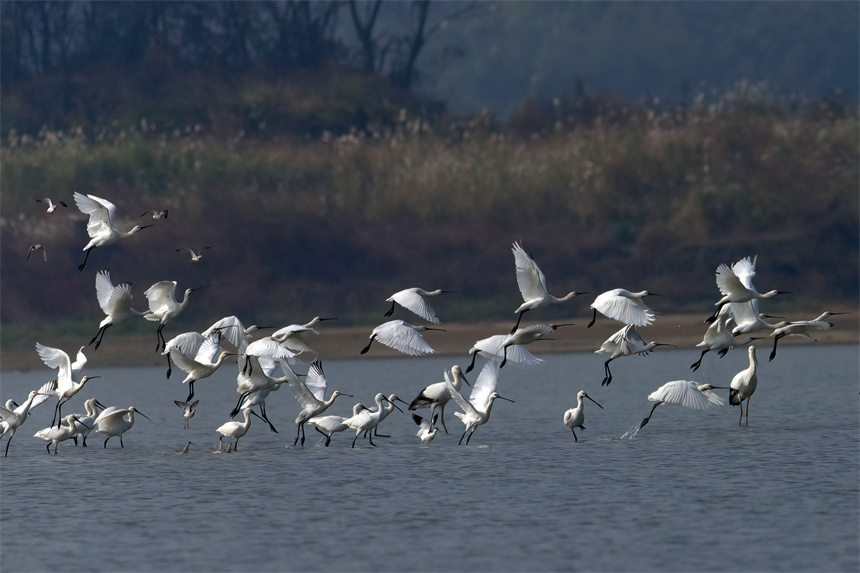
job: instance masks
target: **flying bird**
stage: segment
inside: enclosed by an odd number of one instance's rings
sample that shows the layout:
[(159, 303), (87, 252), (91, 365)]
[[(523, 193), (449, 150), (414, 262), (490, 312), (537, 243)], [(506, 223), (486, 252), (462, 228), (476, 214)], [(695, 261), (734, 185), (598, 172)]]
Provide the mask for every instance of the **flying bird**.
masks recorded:
[(86, 253), (84, 261), (79, 267), (80, 272), (84, 269), (91, 250), (95, 248), (115, 243), (122, 239), (129, 237), (152, 225), (135, 226), (127, 232), (120, 231), (115, 226), (116, 206), (108, 200), (92, 195), (85, 195), (75, 192), (74, 197), (80, 211), (89, 216), (87, 230), (90, 240), (83, 249)]
[(46, 210), (46, 214), (51, 214), (60, 206), (65, 207), (69, 206), (63, 201), (55, 203), (49, 198), (41, 198), (36, 200), (37, 202), (46, 203), (48, 206)]
[(28, 251), (27, 258), (28, 262), (31, 255), (36, 252), (41, 252), (42, 257), (45, 262), (47, 262), (47, 252), (44, 246), (40, 244), (35, 244), (30, 246)]

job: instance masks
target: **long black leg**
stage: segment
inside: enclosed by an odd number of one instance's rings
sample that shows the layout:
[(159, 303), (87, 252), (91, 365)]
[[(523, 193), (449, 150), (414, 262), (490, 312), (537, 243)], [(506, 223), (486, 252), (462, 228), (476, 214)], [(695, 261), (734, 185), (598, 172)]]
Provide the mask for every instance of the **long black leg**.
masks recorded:
[(364, 354), (368, 352), (373, 341), (376, 335), (372, 335), (374, 336), (371, 336), (370, 340), (366, 346), (361, 350), (360, 354)]
[(511, 334), (513, 334), (519, 327), (523, 315), (528, 309), (525, 310), (520, 312), (518, 318), (517, 322), (513, 329), (511, 330)]
[[(303, 423), (301, 421), (297, 426), (297, 434), (294, 442), (294, 446), (297, 445), (300, 439), (302, 427)], [(302, 442), (302, 448), (303, 446), (303, 440)]]
[(172, 365), (169, 353), (166, 356), (168, 368), (166, 374), (167, 379), (169, 379), (172, 373)]
[(776, 354), (778, 341), (782, 336), (782, 334), (779, 334), (775, 336), (774, 341), (774, 345), (771, 353), (769, 357), (769, 361), (771, 361), (775, 358)]
[(360, 433), (361, 432), (357, 431), (351, 447), (354, 448), (355, 446), (356, 440), (357, 440)]
[(103, 448), (106, 448), (107, 443), (111, 436), (108, 436), (105, 441), (104, 444)]
[(464, 438), (465, 438), (467, 431), (468, 433), (469, 428), (467, 427), (460, 439), (458, 443), (458, 445), (461, 445)]
[(317, 427), (315, 427), (315, 430), (322, 434), (322, 435), (326, 437), (325, 447), (329, 446), (331, 440), (331, 436), (322, 431)]
[(610, 384), (612, 380), (612, 375), (609, 367), (609, 363), (614, 359), (612, 357), (605, 362), (605, 376), (603, 381), (601, 385), (606, 386)]
[(7, 445), (5, 449), (4, 457), (8, 456), (8, 452), (10, 441), (11, 443), (11, 439), (14, 435), (14, 431), (13, 434), (10, 436), (8, 442), (7, 440)]
[(266, 404), (262, 403), (259, 405), (262, 416), (261, 416), (269, 425), (271, 431), (275, 433), (278, 433), (277, 429), (275, 428), (271, 422), (267, 417), (265, 409), (265, 405)]
[(690, 367), (693, 371), (696, 371), (701, 365), (704, 355), (711, 349), (706, 349), (704, 350), (703, 350), (700, 356), (699, 360), (692, 364)]
[(393, 313), (395, 309), (396, 302), (394, 301), (392, 301), (392, 303), (391, 308), (383, 315), (386, 317), (391, 316)]
[(85, 251), (85, 258), (83, 262), (79, 267), (79, 271), (83, 271), (84, 268), (88, 259), (90, 252), (92, 248)]
[(650, 420), (654, 412), (659, 405), (663, 403), (663, 401), (658, 401), (652, 408), (648, 415), (641, 423), (639, 427), (640, 429), (649, 423)]
[(472, 359), (470, 364), (465, 371), (465, 373), (469, 373), (474, 367), (476, 359), (478, 353), (477, 351), (472, 355)]
[(574, 428), (571, 428), (571, 430), (575, 439), (575, 442), (578, 442), (578, 439), (575, 433), (575, 432)]
[(504, 346), (503, 349), (503, 360), (500, 365), (500, 369), (501, 368), (506, 364), (507, 358), (507, 350), (508, 346)]
[(189, 382), (189, 384), (190, 392), (186, 400), (186, 403), (190, 403), (192, 398), (194, 394), (194, 380), (193, 380)]
[(468, 437), (466, 441), (466, 445), (468, 445), (476, 429), (477, 428), (473, 428)]
[(239, 413), (241, 405), (250, 394), (251, 392), (246, 391), (240, 395), (239, 399), (235, 407), (230, 413), (230, 417), (233, 418)]
[(594, 309), (593, 310), (593, 315), (592, 319), (587, 326), (587, 328), (589, 328), (594, 324), (596, 320), (597, 312), (596, 308)]

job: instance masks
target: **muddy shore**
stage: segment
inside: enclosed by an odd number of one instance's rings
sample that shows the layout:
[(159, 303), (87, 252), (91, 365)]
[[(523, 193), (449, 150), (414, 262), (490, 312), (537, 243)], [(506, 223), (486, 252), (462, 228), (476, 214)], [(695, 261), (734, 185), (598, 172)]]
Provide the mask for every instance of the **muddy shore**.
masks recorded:
[[(92, 364), (104, 367), (135, 366), (155, 366), (164, 364), (164, 358), (154, 351), (155, 328), (150, 335), (124, 335), (111, 331), (97, 353), (90, 350), (87, 354)], [(599, 317), (594, 327), (585, 329), (589, 319), (578, 320), (573, 326), (561, 328), (552, 335), (553, 340), (537, 342), (530, 349), (536, 354), (558, 352), (580, 352), (597, 350), (602, 342), (621, 327), (618, 322)], [(508, 322), (452, 323), (442, 325), (446, 332), (427, 332), (425, 337), (439, 355), (463, 356), (465, 361), (474, 342), (492, 335), (509, 332), (513, 321)], [(359, 352), (367, 343), (372, 327), (337, 327), (332, 324), (318, 325), (319, 336), (308, 335), (307, 340), (323, 359), (359, 358)], [(652, 340), (691, 349), (701, 341), (706, 328), (700, 315), (676, 315), (666, 314), (659, 317), (652, 326), (639, 328), (639, 332), (646, 341)], [(848, 314), (832, 318), (835, 328), (819, 334), (818, 343), (859, 343), (860, 339), (860, 326), (856, 309), (837, 309)], [(32, 342), (4, 346), (0, 351), (0, 370), (24, 370), (44, 367), (32, 347)], [(71, 337), (56, 337), (48, 344), (71, 351), (87, 341)], [(365, 358), (402, 356), (401, 354), (376, 343)], [(807, 344), (812, 342), (798, 336), (781, 339), (780, 345)], [(771, 347), (772, 339), (760, 341), (762, 346)], [(179, 334), (166, 328), (167, 338)]]

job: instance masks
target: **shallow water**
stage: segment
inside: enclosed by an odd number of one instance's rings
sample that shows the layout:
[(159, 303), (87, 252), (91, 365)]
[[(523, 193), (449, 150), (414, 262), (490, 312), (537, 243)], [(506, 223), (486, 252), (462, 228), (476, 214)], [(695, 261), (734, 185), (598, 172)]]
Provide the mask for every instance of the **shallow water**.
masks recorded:
[[(11, 442), (9, 457), (1, 460), (0, 570), (18, 571), (474, 570), (774, 570), (857, 571), (859, 567), (858, 347), (827, 345), (784, 346), (775, 362), (767, 363), (768, 348), (759, 348), (759, 380), (748, 427), (737, 426), (738, 408), (727, 406), (701, 412), (661, 405), (650, 424), (631, 439), (621, 439), (651, 410), (646, 395), (670, 379), (690, 379), (722, 386), (747, 365), (747, 352), (735, 350), (722, 359), (708, 354), (698, 372), (688, 370), (698, 351), (668, 350), (612, 362), (613, 384), (602, 388), (603, 358), (594, 354), (544, 355), (545, 363), (530, 369), (511, 364), (503, 369), (498, 392), (517, 403), (496, 402), (490, 422), (477, 430), (468, 447), (457, 447), (462, 427), (450, 404), (445, 420), (451, 432), (422, 447), (410, 416), (394, 412), (379, 429), (393, 436), (351, 449), (352, 434), (335, 434), (330, 448), (322, 447), (319, 434), (309, 429), (304, 449), (292, 448), (298, 405), (286, 388), (270, 395), (267, 414), (281, 433), (273, 434), (256, 418), (234, 454), (216, 456), (210, 450), (236, 399), (234, 366), (194, 385), (199, 410), (186, 431), (174, 399), (184, 399), (188, 388), (164, 378), (164, 368), (98, 370), (93, 357), (87, 373), (101, 376), (73, 398), (65, 412), (83, 411), (83, 399), (96, 396), (104, 405), (136, 406), (153, 421), (138, 417), (122, 448), (93, 434), (86, 449), (64, 441), (55, 457), (32, 434), (50, 422), (53, 401), (37, 409)], [(330, 412), (347, 416), (356, 400), (369, 405), (375, 392), (396, 393), (407, 402), (455, 361), (444, 357), (329, 361), (324, 364), (330, 388), (356, 395), (338, 400)], [(47, 369), (25, 373), (2, 372), (2, 400), (23, 398), (51, 376)], [(585, 401), (586, 427), (576, 444), (561, 418), (583, 388), (605, 409)], [(194, 443), (188, 456), (173, 453), (189, 440)]]

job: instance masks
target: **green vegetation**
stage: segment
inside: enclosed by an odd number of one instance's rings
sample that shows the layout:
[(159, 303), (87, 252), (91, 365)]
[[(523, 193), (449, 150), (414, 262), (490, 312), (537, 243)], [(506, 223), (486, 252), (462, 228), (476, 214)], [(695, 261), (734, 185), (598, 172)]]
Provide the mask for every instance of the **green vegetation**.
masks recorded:
[[(661, 292), (660, 311), (705, 310), (717, 297), (712, 273), (719, 263), (759, 254), (758, 288), (792, 290), (794, 299), (769, 302), (768, 312), (791, 306), (822, 308), (831, 302), (858, 301), (858, 111), (825, 101), (779, 99), (762, 86), (742, 84), (714, 104), (663, 108), (582, 95), (524, 104), (505, 126), (480, 113), (466, 122), (403, 111), (385, 124), (314, 137), (215, 133), (210, 125), (171, 123), (168, 130), (144, 118), (65, 133), (43, 130), (37, 137), (9, 133), (1, 148), (3, 325), (88, 319), (94, 326), (99, 315), (92, 284), (94, 271), (109, 267), (116, 281), (133, 281), (137, 309), (146, 306), (141, 291), (158, 280), (179, 280), (179, 288), (208, 285), (186, 312), (189, 328), (232, 312), (251, 322), (277, 324), (325, 314), (342, 317), (341, 324), (379, 322), (388, 294), (410, 285), (457, 290), (460, 294), (444, 302), (448, 321), (511, 317), (518, 297), (509, 244), (519, 239), (541, 265), (555, 294), (623, 287)], [(95, 250), (84, 274), (76, 270), (85, 240), (83, 219), (71, 200), (74, 190), (106, 197), (117, 204), (123, 229), (138, 223), (138, 214), (153, 207), (170, 208), (170, 218), (122, 244)], [(63, 199), (71, 206), (47, 218), (34, 197)], [(199, 264), (190, 264), (176, 248), (212, 246)], [(28, 245), (45, 244), (50, 261), (24, 261)], [(579, 300), (542, 316), (581, 314), (587, 304)]]

